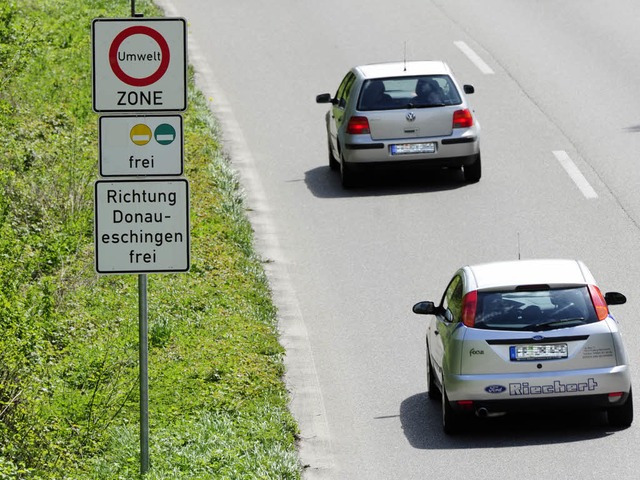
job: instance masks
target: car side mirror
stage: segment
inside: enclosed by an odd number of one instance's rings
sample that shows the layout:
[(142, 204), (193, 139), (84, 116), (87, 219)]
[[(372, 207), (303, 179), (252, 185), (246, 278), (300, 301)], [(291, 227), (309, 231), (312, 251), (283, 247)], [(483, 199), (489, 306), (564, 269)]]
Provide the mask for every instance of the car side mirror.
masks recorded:
[(324, 93), (316, 96), (316, 103), (332, 103), (332, 98), (330, 93)]
[(617, 292), (607, 292), (604, 297), (607, 304), (608, 305), (618, 305), (625, 304), (627, 300), (625, 295), (621, 293)]
[(464, 84), (466, 85), (463, 85), (463, 89), (466, 94), (471, 94), (475, 93), (475, 89), (473, 85), (468, 84)]
[(435, 314), (437, 309), (432, 301), (422, 301), (417, 303), (413, 307), (413, 313), (426, 315)]

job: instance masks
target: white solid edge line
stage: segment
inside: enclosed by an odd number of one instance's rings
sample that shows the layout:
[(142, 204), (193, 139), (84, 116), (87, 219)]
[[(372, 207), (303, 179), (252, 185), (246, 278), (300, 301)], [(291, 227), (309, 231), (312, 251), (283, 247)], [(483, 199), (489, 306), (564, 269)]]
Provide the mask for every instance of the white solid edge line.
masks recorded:
[[(216, 83), (214, 74), (208, 66), (194, 38), (189, 38), (189, 62), (194, 65), (196, 72), (196, 82), (207, 97), (215, 99), (210, 105), (223, 131), (223, 142), (227, 151), (233, 151), (232, 160), (233, 168), (239, 172), (243, 183), (248, 187), (244, 190), (250, 207), (249, 218), (253, 226), (257, 249), (262, 257), (271, 260), (263, 264), (271, 285), (279, 319), (280, 342), (285, 349), (285, 382), (290, 394), (290, 411), (297, 421), (301, 440), (298, 444), (299, 462), (304, 466), (301, 477), (307, 480), (332, 480), (335, 466), (332, 444), (325, 406), (309, 336), (288, 271), (286, 258), (280, 246), (273, 222), (268, 212), (269, 208), (261, 181), (258, 176), (255, 161), (229, 103), (226, 99), (222, 90)], [(171, 0), (153, 0), (170, 16), (178, 17), (178, 13)]]
[(454, 41), (454, 44), (471, 60), (481, 72), (485, 74), (494, 74), (494, 72), (480, 57), (476, 52), (463, 41)]
[(583, 194), (587, 199), (598, 198), (598, 195), (578, 168), (565, 151), (561, 150), (553, 151), (554, 155), (561, 165)]

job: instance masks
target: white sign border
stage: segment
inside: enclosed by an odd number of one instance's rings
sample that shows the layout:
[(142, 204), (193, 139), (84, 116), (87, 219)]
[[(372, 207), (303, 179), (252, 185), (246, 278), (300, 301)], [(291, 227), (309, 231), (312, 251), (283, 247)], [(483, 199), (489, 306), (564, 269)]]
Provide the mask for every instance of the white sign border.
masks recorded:
[[(93, 19), (91, 28), (92, 32), (92, 107), (94, 112), (99, 113), (116, 113), (121, 112), (125, 113), (138, 112), (183, 112), (187, 110), (188, 104), (188, 69), (187, 22), (185, 18), (179, 17), (129, 18), (97, 18)], [(102, 22), (124, 22), (131, 23), (133, 27), (135, 24), (142, 25), (153, 22), (181, 22), (183, 26), (182, 52), (184, 61), (182, 67), (183, 82), (184, 88), (182, 94), (182, 105), (175, 108), (156, 108), (152, 106), (145, 108), (140, 108), (140, 106), (131, 106), (131, 108), (115, 108), (107, 106), (102, 108), (98, 108), (97, 103), (97, 84), (96, 79), (97, 75), (96, 66), (96, 38), (95, 25)]]
[[(185, 273), (190, 271), (191, 261), (191, 251), (190, 198), (190, 188), (189, 181), (183, 177), (165, 177), (161, 179), (160, 178), (146, 179), (142, 178), (136, 179), (131, 178), (109, 179), (104, 179), (96, 180), (94, 184), (94, 258), (94, 265), (96, 273), (100, 275), (144, 274), (159, 273)], [(133, 270), (135, 269), (101, 271), (99, 268), (99, 236), (98, 228), (99, 220), (98, 211), (99, 207), (98, 198), (98, 185), (106, 183), (161, 183), (173, 182), (181, 182), (185, 184), (186, 192), (186, 240), (186, 268), (169, 268), (151, 269)]]
[[(184, 121), (183, 116), (177, 113), (171, 114), (150, 113), (135, 115), (131, 114), (127, 115), (100, 115), (98, 122), (99, 144), (99, 175), (104, 178), (133, 177), (141, 178), (142, 177), (161, 177), (182, 176), (184, 173)], [(103, 143), (103, 119), (111, 119), (115, 118), (130, 119), (134, 118), (143, 120), (146, 118), (173, 118), (179, 116), (180, 136), (180, 165), (179, 172), (175, 173), (139, 173), (105, 174), (103, 162), (103, 152), (108, 149)]]

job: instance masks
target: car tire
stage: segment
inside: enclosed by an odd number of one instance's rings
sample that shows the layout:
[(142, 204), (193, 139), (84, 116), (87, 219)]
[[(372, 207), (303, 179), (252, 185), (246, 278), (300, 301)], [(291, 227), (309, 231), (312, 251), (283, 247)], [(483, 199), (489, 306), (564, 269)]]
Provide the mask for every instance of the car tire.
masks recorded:
[(476, 183), (480, 180), (481, 176), (481, 157), (480, 153), (478, 153), (475, 160), (472, 164), (464, 166), (463, 170), (465, 182), (470, 183)]
[(340, 169), (341, 181), (343, 188), (348, 189), (354, 187), (356, 184), (355, 179), (355, 175), (352, 169), (344, 160), (342, 157), (340, 164)]
[(426, 353), (427, 358), (426, 362), (427, 378), (427, 392), (429, 400), (438, 400), (441, 396), (439, 389), (434, 381), (434, 377), (432, 364), (430, 359), (430, 355), (428, 347)]
[(612, 407), (607, 410), (608, 421), (610, 426), (618, 428), (627, 428), (632, 424), (633, 418), (633, 403), (632, 392), (630, 389), (629, 395), (624, 405), (617, 407)]
[(328, 139), (328, 152), (329, 166), (331, 170), (338, 170), (340, 167), (340, 163), (335, 157), (332, 150), (331, 141), (332, 140)]
[(442, 392), (442, 418), (443, 430), (445, 434), (450, 435), (460, 433), (462, 429), (462, 422), (461, 415), (456, 412), (455, 411), (450, 404), (443, 385)]

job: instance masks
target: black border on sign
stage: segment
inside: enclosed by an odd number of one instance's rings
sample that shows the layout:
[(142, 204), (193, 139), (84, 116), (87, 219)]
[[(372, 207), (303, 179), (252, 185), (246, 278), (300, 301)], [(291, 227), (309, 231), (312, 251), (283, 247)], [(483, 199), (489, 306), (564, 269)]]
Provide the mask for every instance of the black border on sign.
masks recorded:
[[(98, 131), (99, 141), (99, 173), (101, 177), (108, 178), (124, 178), (135, 177), (139, 178), (148, 177), (161, 177), (182, 176), (184, 173), (184, 134), (183, 117), (179, 114), (142, 114), (138, 115), (104, 115), (99, 117)], [(102, 137), (102, 118), (138, 118), (142, 119), (150, 117), (165, 117), (163, 118), (179, 117), (181, 143), (180, 148), (180, 172), (175, 174), (168, 174), (164, 173), (150, 174), (104, 174), (103, 169), (102, 156), (103, 152)]]
[[(189, 183), (186, 178), (179, 178), (165, 177), (161, 179), (121, 179), (99, 180), (95, 181), (94, 186), (94, 262), (96, 273), (103, 275), (128, 274), (174, 273), (184, 273), (190, 271), (190, 255), (191, 245), (190, 222), (190, 198)], [(98, 184), (105, 183), (158, 183), (161, 182), (185, 182), (187, 199), (186, 206), (186, 223), (187, 237), (186, 268), (182, 269), (160, 269), (138, 270), (118, 270), (100, 271), (98, 263), (98, 204), (97, 200), (98, 192)]]
[[(138, 18), (132, 18), (95, 18), (92, 22), (92, 108), (95, 113), (116, 113), (120, 112), (124, 113), (139, 112), (183, 112), (187, 110), (188, 69), (187, 26), (186, 18), (180, 17)], [(179, 20), (183, 25), (183, 56), (184, 60), (183, 73), (183, 83), (184, 87), (183, 96), (183, 108), (148, 108), (142, 109), (138, 108), (106, 109), (96, 109), (96, 70), (95, 25), (100, 22), (126, 22), (137, 23), (143, 25), (150, 22), (174, 22)], [(130, 87), (136, 89), (141, 87)]]

